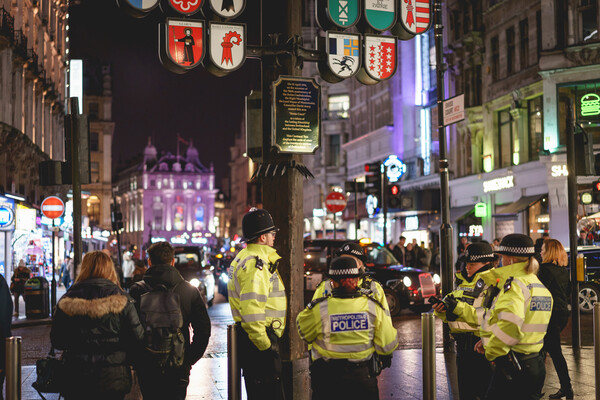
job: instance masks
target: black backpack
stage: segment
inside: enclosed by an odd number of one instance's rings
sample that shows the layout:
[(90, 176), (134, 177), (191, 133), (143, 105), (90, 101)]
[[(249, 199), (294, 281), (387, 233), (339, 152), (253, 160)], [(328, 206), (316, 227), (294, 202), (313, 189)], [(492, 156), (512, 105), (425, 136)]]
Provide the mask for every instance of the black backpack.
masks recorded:
[(146, 282), (142, 281), (140, 283), (147, 292), (140, 296), (140, 320), (144, 330), (144, 342), (148, 362), (162, 370), (181, 367), (184, 360), (185, 339), (182, 333), (183, 319), (181, 311), (179, 295), (173, 291), (180, 283), (169, 289), (161, 283), (151, 288)]

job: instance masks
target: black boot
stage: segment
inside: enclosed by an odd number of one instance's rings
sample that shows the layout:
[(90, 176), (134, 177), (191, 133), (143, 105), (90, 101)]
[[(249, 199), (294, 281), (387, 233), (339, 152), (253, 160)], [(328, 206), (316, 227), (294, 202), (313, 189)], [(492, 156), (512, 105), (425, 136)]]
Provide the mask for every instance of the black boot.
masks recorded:
[(572, 388), (566, 389), (562, 389), (561, 387), (556, 393), (549, 396), (550, 399), (560, 399), (564, 397), (568, 400), (573, 400), (574, 396)]

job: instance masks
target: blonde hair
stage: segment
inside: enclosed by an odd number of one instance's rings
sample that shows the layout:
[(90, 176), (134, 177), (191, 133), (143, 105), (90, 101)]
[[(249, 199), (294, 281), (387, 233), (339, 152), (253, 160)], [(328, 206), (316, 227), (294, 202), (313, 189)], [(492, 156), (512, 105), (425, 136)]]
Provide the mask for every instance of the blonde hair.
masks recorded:
[(533, 257), (519, 257), (511, 256), (509, 257), (513, 260), (511, 264), (521, 263), (522, 262), (526, 262), (528, 263), (526, 267), (525, 268), (525, 272), (528, 274), (536, 274), (539, 269), (539, 264), (537, 260)]
[(108, 279), (120, 287), (119, 280), (112, 259), (105, 253), (101, 251), (93, 251), (86, 254), (82, 260), (81, 269), (75, 282), (81, 282), (88, 279), (95, 278), (99, 278)]
[(548, 239), (544, 241), (543, 248), (543, 263), (552, 263), (564, 267), (568, 266), (568, 256), (561, 242), (555, 239)]

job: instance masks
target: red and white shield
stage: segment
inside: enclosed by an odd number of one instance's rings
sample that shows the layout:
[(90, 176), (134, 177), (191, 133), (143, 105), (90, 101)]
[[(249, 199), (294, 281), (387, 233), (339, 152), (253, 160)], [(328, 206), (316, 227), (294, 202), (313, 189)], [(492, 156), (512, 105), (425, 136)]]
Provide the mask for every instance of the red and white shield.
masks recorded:
[(395, 73), (397, 64), (396, 59), (396, 55), (397, 41), (396, 37), (390, 36), (365, 35), (364, 66), (365, 70), (370, 77), (376, 80), (385, 80), (389, 78)]
[(229, 72), (238, 69), (244, 63), (246, 56), (246, 28), (245, 24), (237, 24), (229, 23), (227, 24), (210, 22), (209, 29), (210, 44), (209, 53), (211, 62), (219, 69)]
[(401, 23), (404, 29), (409, 33), (413, 35), (420, 34), (428, 30), (431, 24), (431, 13), (430, 0), (401, 0), (400, 3)]
[(188, 70), (198, 65), (202, 61), (204, 54), (204, 21), (198, 20), (192, 20), (170, 19), (167, 19), (167, 37), (168, 35), (167, 46), (168, 50), (167, 53), (170, 60), (178, 66)]
[(202, 5), (203, 0), (168, 0), (168, 2), (172, 9), (173, 9), (179, 13), (188, 16), (194, 14), (199, 11)]

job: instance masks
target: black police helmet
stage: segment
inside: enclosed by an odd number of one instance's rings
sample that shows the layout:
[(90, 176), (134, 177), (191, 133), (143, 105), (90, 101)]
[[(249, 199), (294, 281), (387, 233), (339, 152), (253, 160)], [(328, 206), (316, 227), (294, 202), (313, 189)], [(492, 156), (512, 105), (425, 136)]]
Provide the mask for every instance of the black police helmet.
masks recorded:
[(468, 263), (472, 263), (483, 262), (483, 263), (496, 261), (498, 258), (498, 256), (494, 254), (492, 247), (489, 243), (480, 242), (476, 242), (469, 245), (465, 251), (463, 256), (459, 257), (458, 261)]
[(520, 257), (531, 257), (535, 255), (535, 248), (532, 239), (528, 236), (521, 234), (509, 234), (504, 237), (501, 242), (496, 251), (497, 255), (498, 254), (509, 256)]
[(350, 255), (356, 257), (364, 263), (366, 263), (367, 259), (366, 255), (363, 248), (360, 244), (352, 242), (348, 242), (343, 244), (336, 254), (337, 256), (346, 255)]
[(333, 279), (352, 278), (359, 277), (361, 276), (361, 272), (357, 262), (354, 258), (346, 256), (341, 256), (333, 259), (329, 267), (328, 276)]
[(243, 235), (242, 242), (248, 242), (257, 239), (260, 235), (279, 230), (279, 229), (275, 227), (271, 216), (267, 210), (252, 208), (249, 212), (244, 215), (242, 222), (242, 231)]

